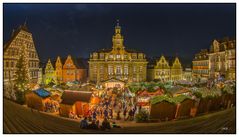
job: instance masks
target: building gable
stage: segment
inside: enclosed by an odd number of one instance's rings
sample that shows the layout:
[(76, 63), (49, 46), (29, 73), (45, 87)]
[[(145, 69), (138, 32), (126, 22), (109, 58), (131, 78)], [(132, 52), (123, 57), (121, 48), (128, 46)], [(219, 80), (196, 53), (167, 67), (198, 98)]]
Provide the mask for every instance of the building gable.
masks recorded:
[(63, 69), (76, 69), (76, 67), (71, 56), (72, 55), (69, 55), (66, 60), (64, 64)]
[(172, 68), (173, 69), (182, 69), (181, 63), (180, 62), (178, 58), (179, 57), (176, 57), (173, 63)]
[(60, 57), (58, 55), (57, 60), (55, 64), (56, 68), (57, 69), (62, 69), (62, 63)]
[(160, 69), (169, 69), (169, 64), (167, 60), (166, 60), (164, 56), (161, 56), (155, 67), (155, 68)]

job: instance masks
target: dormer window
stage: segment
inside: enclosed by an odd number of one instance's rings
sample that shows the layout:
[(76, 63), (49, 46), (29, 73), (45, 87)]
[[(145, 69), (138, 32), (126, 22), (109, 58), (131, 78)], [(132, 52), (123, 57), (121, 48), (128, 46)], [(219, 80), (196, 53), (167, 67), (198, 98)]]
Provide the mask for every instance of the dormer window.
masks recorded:
[(113, 57), (113, 55), (109, 55), (109, 58), (112, 59)]
[(104, 59), (104, 54), (102, 52), (100, 55), (100, 59)]
[(120, 55), (118, 53), (116, 56), (117, 59), (120, 59)]

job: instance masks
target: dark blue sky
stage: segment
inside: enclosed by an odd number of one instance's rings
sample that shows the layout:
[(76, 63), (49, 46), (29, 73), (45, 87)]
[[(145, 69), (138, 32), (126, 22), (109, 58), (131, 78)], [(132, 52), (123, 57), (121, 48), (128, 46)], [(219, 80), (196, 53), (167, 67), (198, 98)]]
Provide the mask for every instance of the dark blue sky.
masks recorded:
[(58, 55), (65, 56), (69, 54), (76, 56), (89, 57), (90, 52), (105, 48), (110, 48), (116, 20), (119, 18), (125, 40), (125, 44), (126, 48), (134, 49), (142, 51), (148, 56), (159, 56), (162, 54), (169, 56), (177, 55), (185, 58), (192, 59), (195, 53), (200, 51), (200, 49), (209, 47), (213, 39), (220, 39), (226, 36), (235, 38), (236, 32), (236, 4), (3, 4), (4, 18), (4, 43), (9, 40), (12, 30), (24, 22), (26, 18), (28, 26), (33, 35), (34, 41), (41, 60), (45, 60), (50, 57), (55, 57)]

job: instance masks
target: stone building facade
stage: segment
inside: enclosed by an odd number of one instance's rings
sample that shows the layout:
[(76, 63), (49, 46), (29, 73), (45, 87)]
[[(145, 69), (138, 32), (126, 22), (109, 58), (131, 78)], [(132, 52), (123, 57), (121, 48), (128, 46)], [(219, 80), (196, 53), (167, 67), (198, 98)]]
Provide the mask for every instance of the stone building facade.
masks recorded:
[(4, 86), (8, 87), (7, 86), (10, 82), (14, 80), (14, 77), (16, 69), (16, 64), (19, 58), (20, 52), (24, 45), (27, 52), (27, 56), (30, 80), (30, 83), (36, 83), (38, 82), (39, 66), (39, 62), (40, 62), (37, 51), (35, 47), (35, 46), (32, 33), (29, 30), (25, 22), (24, 25), (20, 25), (16, 30), (13, 30), (10, 40), (4, 45), (3, 59), (4, 67), (3, 71), (4, 79)]
[(131, 82), (137, 82), (146, 81), (146, 71), (147, 64), (146, 57), (144, 53), (132, 50), (126, 49), (124, 45), (124, 38), (121, 33), (121, 28), (117, 22), (117, 26), (115, 28), (115, 33), (112, 38), (112, 42), (113, 44), (112, 49), (103, 49), (99, 51), (90, 54), (90, 58), (88, 62), (89, 64), (89, 80), (96, 83), (100, 83), (101, 82), (112, 78), (124, 81)]
[(61, 83), (72, 82), (76, 81), (85, 82), (87, 79), (87, 67), (84, 62), (82, 58), (75, 58), (70, 55), (68, 55), (67, 58), (62, 58), (58, 56), (56, 60), (51, 62), (49, 58), (47, 65), (46, 63), (44, 78), (45, 78), (45, 84), (48, 84), (49, 82), (50, 81), (56, 84), (57, 83)]
[(207, 49), (204, 49), (199, 52), (200, 53), (195, 54), (195, 56), (192, 62), (193, 66), (192, 70), (192, 74), (193, 78), (199, 78), (208, 79), (209, 77), (209, 60), (208, 53), (209, 53)]
[(235, 80), (236, 76), (236, 41), (233, 39), (226, 38), (222, 40), (214, 40), (211, 45), (210, 50), (205, 49), (195, 55), (195, 57), (193, 61), (193, 78), (199, 77), (200, 78), (217, 78), (220, 76), (222, 76), (227, 79)]
[(227, 79), (235, 79), (236, 75), (236, 44), (235, 40), (231, 40), (227, 38), (224, 39), (219, 41), (220, 40), (214, 40), (210, 48), (210, 51), (208, 55), (209, 57), (209, 69), (210, 69), (209, 73), (210, 77), (215, 78), (219, 76), (223, 76)]
[[(147, 73), (147, 80), (150, 81), (154, 80), (167, 81), (172, 81), (181, 80), (183, 77), (183, 68), (180, 62), (178, 57), (177, 57), (173, 60), (167, 60), (163, 55), (158, 59), (156, 58), (151, 60), (148, 66)], [(169, 64), (172, 63), (171, 65)]]

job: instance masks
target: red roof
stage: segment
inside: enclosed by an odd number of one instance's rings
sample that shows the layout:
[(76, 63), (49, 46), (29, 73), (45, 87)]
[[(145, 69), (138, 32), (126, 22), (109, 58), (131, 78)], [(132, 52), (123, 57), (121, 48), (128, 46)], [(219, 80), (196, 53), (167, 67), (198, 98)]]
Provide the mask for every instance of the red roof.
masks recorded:
[(149, 104), (149, 102), (137, 102), (137, 105), (140, 106), (148, 106)]

